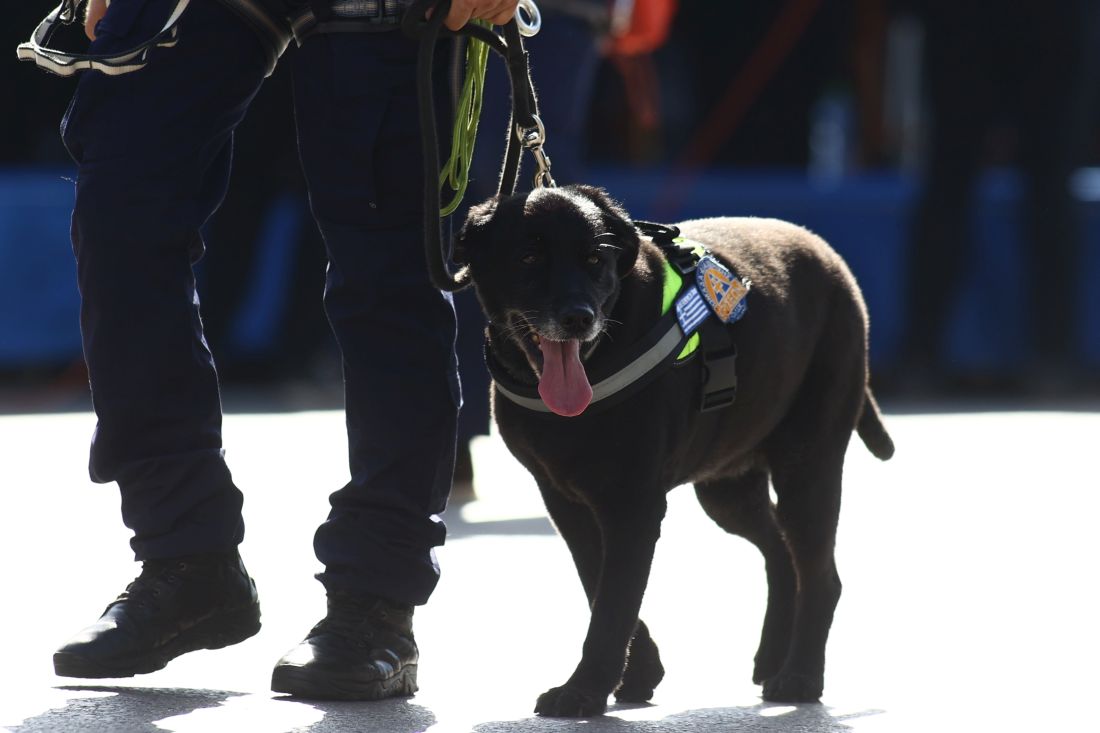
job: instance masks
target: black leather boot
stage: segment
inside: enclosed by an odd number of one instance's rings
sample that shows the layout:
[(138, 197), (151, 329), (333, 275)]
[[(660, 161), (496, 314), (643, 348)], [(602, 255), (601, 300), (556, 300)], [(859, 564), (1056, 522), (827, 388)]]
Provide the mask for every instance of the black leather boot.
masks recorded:
[(416, 678), (418, 651), (412, 632), (413, 606), (393, 603), (380, 598), (334, 593), (328, 596), (328, 615), (312, 629), (303, 642), (285, 655), (273, 669), (272, 691), (310, 699), (373, 700), (398, 696), (410, 696), (417, 691)]
[(200, 649), (216, 649), (240, 642), (256, 634), (260, 627), (260, 612), (255, 586), (237, 552), (144, 561), (141, 573), (107, 609), (98, 621), (85, 629), (58, 650), (54, 656), (55, 672), (62, 676), (86, 678), (119, 678), (156, 671), (181, 654)]

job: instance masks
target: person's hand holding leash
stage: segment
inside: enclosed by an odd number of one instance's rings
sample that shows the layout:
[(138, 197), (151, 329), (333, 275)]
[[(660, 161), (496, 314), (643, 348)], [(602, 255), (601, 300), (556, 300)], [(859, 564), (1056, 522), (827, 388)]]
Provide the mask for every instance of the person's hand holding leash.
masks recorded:
[(444, 24), (452, 31), (458, 31), (472, 19), (481, 19), (486, 20), (496, 25), (503, 25), (510, 21), (515, 14), (519, 0), (453, 0)]

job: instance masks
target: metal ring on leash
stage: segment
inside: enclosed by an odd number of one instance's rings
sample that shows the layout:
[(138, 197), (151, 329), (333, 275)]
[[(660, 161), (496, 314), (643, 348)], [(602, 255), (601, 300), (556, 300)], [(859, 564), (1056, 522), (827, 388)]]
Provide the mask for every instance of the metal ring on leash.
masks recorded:
[(541, 14), (539, 9), (534, 0), (520, 0), (515, 13), (515, 18), (520, 34), (525, 37), (531, 37), (536, 35), (541, 28)]
[(540, 146), (545, 142), (546, 138), (545, 128), (538, 114), (532, 116), (536, 126), (528, 128), (518, 123), (515, 126), (516, 137), (528, 148)]

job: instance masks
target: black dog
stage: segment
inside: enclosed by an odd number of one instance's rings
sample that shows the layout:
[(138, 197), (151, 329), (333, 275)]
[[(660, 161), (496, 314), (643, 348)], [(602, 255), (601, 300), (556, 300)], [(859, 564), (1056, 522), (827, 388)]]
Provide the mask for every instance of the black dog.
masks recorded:
[[(473, 209), (456, 243), (455, 260), (467, 266), (489, 322), (487, 355), (494, 372), (494, 414), (509, 449), (534, 476), (553, 522), (569, 546), (592, 610), (581, 661), (567, 682), (540, 695), (535, 712), (556, 717), (602, 714), (611, 692), (621, 701), (648, 701), (664, 673), (656, 646), (638, 615), (666, 505), (667, 490), (691, 482), (706, 513), (727, 531), (745, 537), (763, 552), (770, 591), (753, 677), (769, 701), (814, 701), (822, 694), (825, 645), (841, 588), (834, 557), (844, 455), (854, 428), (875, 456), (887, 460), (894, 450), (868, 385), (866, 308), (853, 277), (840, 257), (821, 239), (798, 226), (775, 220), (730, 217), (680, 223), (684, 237), (702, 244), (746, 285), (751, 281), (745, 317), (719, 328), (736, 347), (737, 395), (731, 405), (703, 411), (700, 395), (720, 360), (707, 361), (708, 333), (692, 354), (644, 374), (632, 386), (603, 398), (612, 379), (592, 385), (588, 376), (615, 371), (624, 354), (649, 339), (662, 312), (668, 252), (640, 234), (628, 216), (599, 188), (569, 186), (489, 201)], [(730, 395), (728, 374), (720, 398)], [(769, 478), (779, 502), (770, 501)]]

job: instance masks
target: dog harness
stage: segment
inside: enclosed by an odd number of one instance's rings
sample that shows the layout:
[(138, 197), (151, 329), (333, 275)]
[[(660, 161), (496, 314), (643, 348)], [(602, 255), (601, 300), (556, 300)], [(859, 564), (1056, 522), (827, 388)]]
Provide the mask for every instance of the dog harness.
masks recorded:
[[(267, 76), (272, 73), (279, 58), (293, 39), (300, 46), (306, 37), (319, 33), (346, 32), (386, 32), (397, 28), (408, 0), (305, 0), (287, 17), (282, 16), (266, 0), (218, 0), (248, 25), (259, 37), (267, 56)], [(60, 4), (38, 24), (30, 40), (17, 46), (17, 55), (20, 60), (32, 61), (42, 69), (60, 76), (70, 76), (85, 70), (96, 70), (108, 75), (119, 75), (139, 70), (146, 65), (150, 48), (175, 46), (179, 36), (179, 21), (191, 0), (175, 0), (161, 29), (144, 41), (123, 52), (108, 54), (71, 53), (47, 45), (62, 25), (69, 25), (79, 20), (79, 8), (84, 0), (61, 0)]]
[[(736, 350), (726, 326), (739, 320), (747, 310), (747, 295), (752, 282), (737, 277), (716, 259), (704, 245), (683, 238), (676, 227), (636, 221), (636, 227), (658, 245), (665, 257), (662, 314), (651, 329), (615, 363), (591, 374), (592, 396), (588, 411), (612, 406), (648, 385), (668, 368), (676, 368), (701, 358), (702, 368), (700, 410), (704, 412), (728, 406), (734, 402), (736, 395)], [(540, 397), (536, 387), (519, 382), (510, 375), (493, 355), (487, 344), (485, 352), (487, 366), (501, 395), (522, 407), (549, 415), (553, 414)]]
[(19, 60), (33, 60), (40, 68), (60, 76), (70, 76), (80, 71), (96, 70), (109, 75), (118, 75), (138, 70), (145, 65), (149, 49), (156, 47), (170, 47), (176, 45), (178, 34), (178, 20), (189, 4), (189, 0), (178, 0), (166, 20), (162, 28), (146, 41), (129, 50), (115, 54), (93, 54), (69, 53), (46, 46), (61, 24), (70, 25), (78, 20), (78, 9), (82, 0), (64, 0), (36, 27), (30, 40), (16, 47)]

